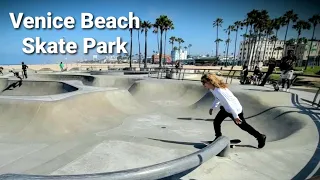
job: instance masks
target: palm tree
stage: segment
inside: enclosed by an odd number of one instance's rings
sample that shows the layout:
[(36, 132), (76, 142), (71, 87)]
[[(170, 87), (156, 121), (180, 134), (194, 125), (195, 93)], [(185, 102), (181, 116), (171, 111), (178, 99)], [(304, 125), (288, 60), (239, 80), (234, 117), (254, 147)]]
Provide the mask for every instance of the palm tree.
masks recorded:
[(247, 36), (247, 33), (249, 25), (248, 21), (246, 20), (248, 19), (246, 19), (242, 21), (241, 25), (241, 29), (244, 27), (246, 27), (245, 34), (241, 35), (243, 36), (243, 44), (244, 42), (241, 53), (241, 57), (239, 58), (241, 58), (241, 62), (245, 62), (243, 61), (244, 57), (244, 50), (246, 47), (248, 34)]
[(130, 71), (132, 68), (132, 39), (133, 29), (135, 28), (129, 28), (130, 34), (130, 48), (129, 61)]
[(191, 54), (190, 51), (191, 53), (190, 49), (192, 46), (192, 44), (189, 44), (188, 46), (189, 50), (189, 54), (191, 57)]
[[(227, 29), (225, 29), (223, 30), (227, 33), (228, 37), (226, 41), (227, 50), (225, 51), (227, 51), (226, 54), (226, 60), (227, 60), (229, 45), (231, 41), (230, 38), (230, 34), (232, 30), (233, 29), (235, 28), (231, 25), (229, 25)], [(227, 61), (225, 61), (225, 68), (227, 65)]]
[(213, 23), (213, 27), (217, 27), (217, 37), (215, 43), (216, 41), (216, 57), (218, 57), (219, 41), (220, 43), (218, 34), (219, 30), (219, 27), (223, 27), (221, 26), (223, 22), (223, 19), (219, 18), (217, 18)]
[(297, 48), (298, 46), (301, 33), (302, 30), (310, 30), (311, 26), (311, 24), (309, 22), (301, 20), (300, 20), (296, 22), (297, 23), (293, 25), (292, 28), (296, 30), (298, 34), (297, 37), (295, 46), (294, 50), (295, 52), (295, 56), (297, 56), (298, 58), (297, 52)]
[(274, 54), (276, 42), (278, 39), (276, 35), (272, 36), (271, 36), (270, 40), (273, 44), (274, 42), (274, 47), (272, 49), (272, 56), (271, 56), (273, 59), (274, 55)]
[(169, 21), (166, 21), (164, 29), (165, 34), (164, 49), (164, 58), (166, 59), (165, 55), (166, 53), (166, 49), (167, 35), (167, 31), (169, 30), (173, 30), (174, 28), (173, 22), (169, 19), (167, 20)]
[(177, 38), (176, 41), (178, 42), (179, 46), (178, 50), (179, 48), (179, 52), (178, 55), (179, 53), (179, 58), (180, 60), (180, 55), (181, 43), (184, 43), (184, 40), (181, 38)]
[(272, 57), (273, 57), (274, 49), (275, 51), (276, 42), (278, 39), (278, 32), (282, 25), (283, 21), (283, 17), (277, 17), (279, 18), (275, 18), (272, 24), (273, 28), (275, 31), (275, 35), (273, 39), (271, 40), (274, 44), (272, 53)]
[(162, 41), (163, 33), (171, 20), (167, 17), (169, 16), (164, 15), (160, 15), (160, 17), (156, 19), (155, 25), (158, 29), (159, 31), (160, 29), (160, 43), (159, 60), (159, 67), (163, 66), (162, 65), (162, 49), (163, 51), (162, 45)]
[(172, 46), (172, 51), (174, 47), (174, 42), (176, 41), (176, 37), (172, 36), (169, 38), (169, 42)]
[(153, 24), (154, 30), (153, 28), (153, 33), (156, 34), (157, 34), (157, 43), (158, 51), (157, 52), (161, 51), (160, 50), (159, 43), (159, 33), (158, 26), (155, 24)]
[(225, 67), (227, 67), (228, 54), (230, 53), (228, 53), (229, 47), (229, 43), (230, 45), (231, 40), (229, 37), (226, 41), (227, 50), (226, 51), (226, 56)]
[(147, 35), (148, 31), (152, 26), (151, 22), (147, 21), (143, 21), (141, 24), (141, 32), (144, 32), (145, 34), (145, 48), (144, 63), (144, 68), (147, 68)]
[(134, 21), (134, 29), (137, 30), (138, 34), (138, 43), (139, 57), (139, 67), (140, 69), (141, 60), (141, 56), (140, 41), (140, 31), (142, 22), (140, 20), (140, 24), (139, 29), (137, 26)]
[[(287, 26), (286, 29), (285, 35), (284, 42), (286, 42), (287, 34), (290, 22), (293, 21), (291, 22), (296, 22), (298, 18), (297, 14), (294, 13), (293, 10), (289, 10), (291, 11), (287, 11), (283, 16), (283, 24), (281, 25), (286, 26)], [(286, 48), (284, 46), (283, 56), (285, 52), (285, 50)]]
[(242, 21), (241, 23), (241, 21), (236, 21), (234, 24), (232, 31), (235, 31), (236, 32), (235, 43), (234, 56), (233, 61), (233, 65), (234, 67), (234, 63), (236, 54), (237, 43), (238, 31), (241, 26)]
[(273, 27), (274, 19), (272, 20), (268, 20), (266, 24), (265, 31), (266, 39), (265, 44), (263, 58), (263, 62), (265, 59), (265, 57), (267, 44), (269, 41), (269, 36), (273, 34)]
[(250, 27), (249, 34), (249, 44), (247, 58), (245, 58), (249, 60), (248, 66), (252, 65), (251, 64), (251, 61), (250, 56), (252, 52), (252, 47), (253, 41), (255, 37), (255, 31), (253, 34), (252, 31), (254, 28), (255, 30), (254, 26), (256, 23), (259, 15), (259, 11), (255, 9), (254, 9), (248, 13), (247, 14), (247, 23), (248, 23)]
[(312, 25), (313, 27), (313, 32), (311, 40), (311, 42), (307, 58), (307, 61), (305, 65), (305, 70), (307, 69), (308, 63), (310, 57), (310, 53), (312, 48), (312, 44), (314, 39), (314, 36), (316, 27), (320, 22), (320, 14), (317, 14), (313, 16), (308, 20)]
[[(217, 44), (220, 44), (218, 43), (223, 42), (223, 40), (219, 38), (220, 39), (216, 39), (214, 42)], [(217, 57), (218, 57), (218, 56), (217, 55)]]

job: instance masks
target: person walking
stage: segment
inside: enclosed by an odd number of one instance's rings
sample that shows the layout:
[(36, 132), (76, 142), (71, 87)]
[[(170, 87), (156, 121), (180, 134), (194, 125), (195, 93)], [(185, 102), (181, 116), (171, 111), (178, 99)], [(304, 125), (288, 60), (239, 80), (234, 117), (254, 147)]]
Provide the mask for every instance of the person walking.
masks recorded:
[(248, 64), (246, 60), (243, 66), (242, 73), (243, 73), (243, 77), (241, 81), (239, 82), (242, 84), (246, 84), (248, 74), (249, 70), (248, 69)]
[(22, 63), (22, 77), (27, 79), (28, 78), (27, 75), (27, 70), (28, 66), (23, 62)]
[(258, 86), (263, 86), (265, 85), (268, 78), (273, 72), (276, 66), (276, 60), (273, 58), (272, 58), (269, 60), (268, 69), (261, 84)]
[(213, 95), (214, 95), (215, 99), (209, 111), (209, 114), (212, 115), (212, 110), (220, 105), (220, 110), (216, 116), (213, 123), (214, 125), (215, 134), (216, 138), (215, 137), (214, 142), (218, 137), (222, 136), (221, 129), (221, 124), (225, 118), (230, 117), (238, 127), (247, 132), (256, 138), (258, 142), (258, 148), (264, 148), (266, 140), (266, 135), (260, 133), (247, 123), (244, 117), (243, 108), (238, 99), (234, 95), (228, 88), (226, 84), (214, 74), (208, 73), (210, 74), (205, 74), (201, 77), (201, 81), (203, 85), (206, 89), (210, 90)]

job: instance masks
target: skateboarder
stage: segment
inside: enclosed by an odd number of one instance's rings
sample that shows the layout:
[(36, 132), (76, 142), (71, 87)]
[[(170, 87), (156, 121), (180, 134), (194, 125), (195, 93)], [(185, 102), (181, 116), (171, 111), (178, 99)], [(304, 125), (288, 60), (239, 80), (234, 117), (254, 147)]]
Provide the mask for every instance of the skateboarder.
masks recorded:
[(26, 64), (25, 65), (23, 61), (22, 63), (22, 77), (27, 79), (27, 70), (28, 66)]
[(239, 82), (242, 84), (246, 84), (248, 73), (248, 64), (246, 60), (245, 63), (244, 63), (242, 72), (243, 74), (243, 79)]
[(0, 67), (0, 74), (3, 75), (3, 71), (2, 73), (3, 70), (3, 67)]
[[(280, 77), (281, 75), (282, 86), (282, 90), (285, 91), (289, 92), (290, 87), (292, 78), (293, 78), (293, 74), (294, 72), (293, 67), (296, 61), (296, 56), (294, 56), (294, 51), (292, 50), (288, 50), (287, 55), (281, 59), (281, 62), (280, 67), (281, 73)], [(285, 88), (285, 84), (287, 81), (287, 89)]]
[(222, 135), (221, 130), (221, 123), (225, 118), (230, 117), (235, 123), (237, 125), (243, 130), (247, 132), (256, 138), (258, 142), (258, 148), (262, 148), (265, 146), (266, 138), (265, 134), (261, 134), (246, 122), (244, 118), (243, 112), (243, 108), (238, 100), (228, 88), (226, 84), (220, 79), (215, 75), (210, 73), (202, 76), (201, 81), (204, 87), (210, 90), (215, 97), (215, 99), (209, 111), (209, 114), (212, 115), (212, 110), (220, 104), (220, 110), (216, 116), (214, 120), (214, 126), (216, 139)]

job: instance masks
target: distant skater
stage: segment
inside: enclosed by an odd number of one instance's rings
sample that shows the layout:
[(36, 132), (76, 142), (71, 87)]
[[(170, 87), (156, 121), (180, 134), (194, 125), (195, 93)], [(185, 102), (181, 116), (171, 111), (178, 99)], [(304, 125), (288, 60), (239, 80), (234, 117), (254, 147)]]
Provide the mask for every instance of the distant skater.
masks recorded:
[(225, 83), (215, 75), (210, 73), (211, 74), (206, 74), (201, 77), (201, 82), (205, 88), (210, 90), (213, 95), (214, 95), (215, 99), (209, 111), (209, 114), (212, 115), (212, 110), (220, 105), (220, 110), (216, 116), (214, 120), (215, 140), (222, 135), (221, 130), (221, 124), (225, 118), (230, 117), (238, 127), (247, 132), (256, 138), (258, 142), (258, 148), (264, 148), (266, 140), (266, 135), (260, 133), (247, 123), (244, 117), (243, 113), (243, 109), (239, 101), (229, 89)]
[(59, 67), (60, 65), (60, 69), (62, 73), (64, 70), (64, 65), (61, 61)]
[(0, 74), (3, 75), (3, 72), (2, 72), (4, 68), (2, 67), (0, 67)]
[[(294, 51), (292, 50), (288, 50), (287, 55), (281, 59), (280, 67), (281, 73), (280, 78), (281, 76), (282, 86), (282, 90), (288, 92), (289, 92), (290, 86), (291, 86), (291, 82), (293, 78), (294, 68), (293, 70), (296, 60), (296, 56), (294, 56)], [(287, 89), (285, 88), (285, 84), (287, 84)]]
[(27, 70), (28, 66), (23, 62), (22, 63), (22, 77), (27, 79), (28, 78), (27, 75)]

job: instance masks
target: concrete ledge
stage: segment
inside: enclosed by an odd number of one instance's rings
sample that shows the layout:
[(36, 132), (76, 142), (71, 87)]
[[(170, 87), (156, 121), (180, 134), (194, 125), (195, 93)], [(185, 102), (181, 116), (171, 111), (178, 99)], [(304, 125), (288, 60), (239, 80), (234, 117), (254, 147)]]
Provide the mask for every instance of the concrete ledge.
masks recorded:
[[(146, 167), (132, 169), (121, 171), (112, 172), (104, 173), (88, 174), (70, 175), (56, 175), (52, 176), (48, 175), (38, 175), (16, 174), (6, 174), (0, 175), (0, 179), (5, 180), (23, 180), (44, 179), (48, 180), (53, 179), (77, 179), (100, 180), (104, 179), (113, 180), (150, 180), (159, 179), (167, 177), (187, 171), (195, 168), (199, 166), (206, 161), (215, 156), (229, 147), (229, 139), (224, 136), (220, 136), (215, 142), (200, 150), (196, 152), (186, 156), (180, 158)], [(225, 153), (222, 154), (225, 155)]]

